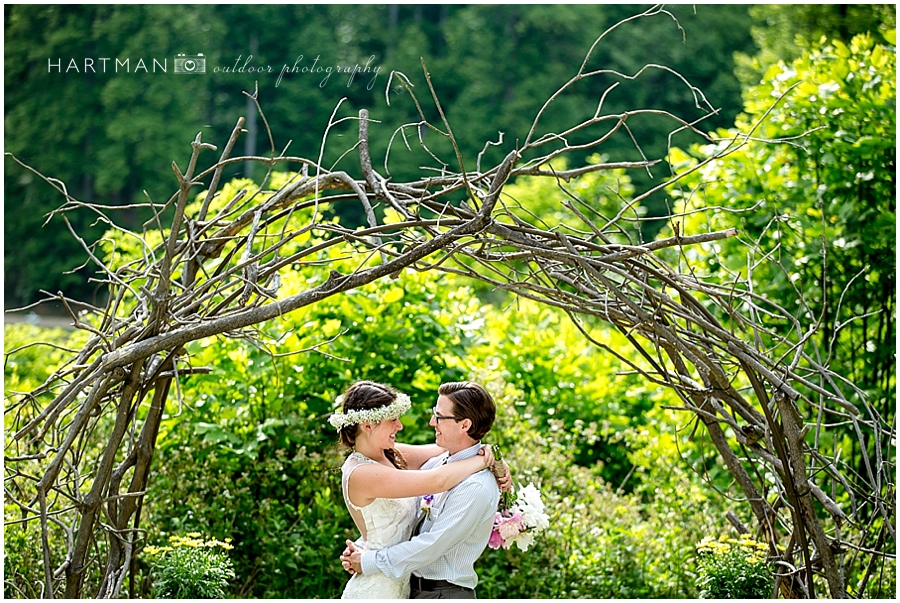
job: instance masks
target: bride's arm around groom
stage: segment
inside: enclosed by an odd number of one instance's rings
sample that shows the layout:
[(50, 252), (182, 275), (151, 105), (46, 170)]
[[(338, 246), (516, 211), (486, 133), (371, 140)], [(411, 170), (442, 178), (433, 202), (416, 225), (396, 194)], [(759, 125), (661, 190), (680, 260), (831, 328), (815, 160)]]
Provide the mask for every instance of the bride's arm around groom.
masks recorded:
[[(436, 593), (448, 598), (473, 598), (478, 579), (474, 569), (475, 562), (487, 546), (499, 500), (499, 490), (493, 474), (488, 471), (480, 471), (468, 477), (448, 491), (434, 496), (418, 531), (409, 541), (385, 548), (360, 552), (350, 545), (351, 554), (344, 557), (353, 570), (363, 574), (381, 573), (397, 581), (411, 575), (411, 598), (433, 598)], [(443, 464), (461, 461), (478, 454), (481, 439), (488, 433), (494, 421), (495, 409), (492, 397), (478, 384), (463, 382), (442, 384), (430, 424), (435, 430), (436, 444), (448, 452), (426, 462), (421, 469), (429, 469)]]

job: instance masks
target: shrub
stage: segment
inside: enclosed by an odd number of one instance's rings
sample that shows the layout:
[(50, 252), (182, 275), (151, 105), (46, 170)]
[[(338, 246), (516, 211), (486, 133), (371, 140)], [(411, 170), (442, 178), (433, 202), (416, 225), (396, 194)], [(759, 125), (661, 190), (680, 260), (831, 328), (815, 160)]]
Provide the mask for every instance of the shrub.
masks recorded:
[(724, 536), (716, 540), (711, 537), (704, 538), (698, 546), (699, 568), (700, 573), (697, 581), (701, 598), (712, 599), (728, 599), (771, 598), (774, 580), (767, 567), (765, 555), (766, 545), (755, 541), (748, 535), (744, 534), (738, 540)]
[[(485, 552), (477, 563), (479, 597), (488, 598), (687, 598), (696, 596), (693, 559), (690, 553), (696, 530), (711, 530), (724, 510), (704, 496), (688, 472), (667, 472), (669, 463), (658, 455), (652, 464), (660, 470), (654, 477), (655, 490), (628, 494), (605, 481), (599, 464), (584, 468), (575, 462), (576, 442), (593, 440), (599, 428), (596, 424), (580, 421), (569, 427), (554, 419), (546, 427), (531, 405), (516, 406), (523, 393), (495, 371), (482, 371), (471, 378), (486, 385), (499, 406), (498, 418), (487, 441), (500, 445), (518, 484), (534, 483), (541, 491), (551, 525), (536, 535), (535, 542), (526, 553), (515, 549)], [(661, 439), (654, 446), (666, 445)]]
[(231, 544), (212, 539), (204, 541), (199, 533), (189, 533), (186, 537), (173, 536), (169, 538), (170, 546), (157, 547), (148, 546), (143, 551), (154, 558), (151, 564), (151, 574), (153, 581), (152, 594), (156, 598), (196, 599), (224, 598), (229, 579), (235, 578), (234, 569), (226, 551), (233, 549)]

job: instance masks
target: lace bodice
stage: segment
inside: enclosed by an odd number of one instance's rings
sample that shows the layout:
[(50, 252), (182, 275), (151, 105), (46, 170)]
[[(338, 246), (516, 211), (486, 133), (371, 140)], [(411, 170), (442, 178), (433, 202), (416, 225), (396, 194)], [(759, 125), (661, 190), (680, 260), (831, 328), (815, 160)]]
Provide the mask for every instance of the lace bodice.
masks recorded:
[[(417, 516), (417, 497), (396, 499), (378, 498), (371, 503), (362, 507), (355, 506), (349, 499), (348, 490), (349, 479), (353, 471), (363, 464), (377, 462), (358, 452), (352, 452), (342, 465), (342, 491), (347, 508), (358, 512), (364, 521), (366, 530), (366, 549), (376, 550), (406, 541), (410, 538)], [(406, 598), (408, 593), (408, 580), (394, 581), (381, 574), (353, 575), (341, 598)]]

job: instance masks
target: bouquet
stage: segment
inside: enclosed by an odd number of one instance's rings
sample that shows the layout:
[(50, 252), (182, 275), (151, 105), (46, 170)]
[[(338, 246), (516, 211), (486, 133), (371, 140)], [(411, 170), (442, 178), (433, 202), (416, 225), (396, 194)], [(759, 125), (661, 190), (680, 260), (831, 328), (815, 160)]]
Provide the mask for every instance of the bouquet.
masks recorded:
[[(539, 491), (534, 485), (530, 484), (516, 492), (502, 492), (488, 546), (495, 550), (501, 547), (508, 550), (514, 542), (522, 551), (526, 551), (534, 542), (534, 533), (549, 527), (549, 517), (544, 511), (544, 505)], [(495, 455), (499, 456), (499, 451), (495, 449)]]

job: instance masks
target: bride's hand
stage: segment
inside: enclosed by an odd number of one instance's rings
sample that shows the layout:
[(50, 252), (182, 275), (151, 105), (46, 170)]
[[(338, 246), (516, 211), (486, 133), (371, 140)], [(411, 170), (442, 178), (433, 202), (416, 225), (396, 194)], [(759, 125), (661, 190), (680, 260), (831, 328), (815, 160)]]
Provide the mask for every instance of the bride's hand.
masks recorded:
[(495, 465), (491, 470), (495, 476), (499, 487), (502, 492), (508, 492), (512, 491), (512, 485), (511, 476), (508, 465), (502, 460), (495, 464)]
[(342, 567), (352, 575), (356, 573), (353, 567), (352, 559), (351, 557), (353, 552), (357, 550), (353, 542), (348, 540), (346, 542), (347, 546), (341, 556)]
[(494, 465), (495, 459), (490, 445), (483, 445), (478, 452), (478, 454), (484, 457), (485, 468), (490, 468)]
[(479, 449), (478, 454), (484, 456), (485, 465), (492, 473), (495, 477), (499, 488), (502, 492), (508, 492), (512, 491), (512, 484), (510, 471), (508, 466), (503, 460), (497, 461), (494, 457), (491, 447), (488, 445), (482, 445), (481, 449)]

